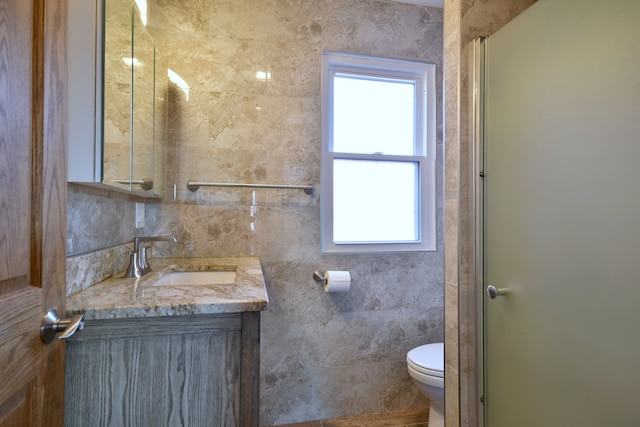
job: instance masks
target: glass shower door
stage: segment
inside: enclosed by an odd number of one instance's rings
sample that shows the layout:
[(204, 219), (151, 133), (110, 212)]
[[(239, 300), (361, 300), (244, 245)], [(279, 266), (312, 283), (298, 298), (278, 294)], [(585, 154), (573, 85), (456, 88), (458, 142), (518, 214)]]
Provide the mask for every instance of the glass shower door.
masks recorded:
[(640, 3), (636, 0), (540, 0), (487, 40), (484, 159), (484, 283), (495, 287), (492, 297), (484, 294), (485, 426), (492, 427), (640, 426), (640, 366), (640, 274), (640, 56)]

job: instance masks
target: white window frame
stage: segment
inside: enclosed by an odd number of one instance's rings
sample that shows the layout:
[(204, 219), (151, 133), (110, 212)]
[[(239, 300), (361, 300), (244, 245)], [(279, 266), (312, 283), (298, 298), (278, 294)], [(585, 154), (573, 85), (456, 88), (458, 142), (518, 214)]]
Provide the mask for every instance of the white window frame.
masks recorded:
[[(385, 252), (436, 251), (436, 205), (435, 201), (436, 129), (436, 117), (435, 64), (330, 52), (324, 52), (322, 64), (322, 147), (321, 170), (321, 244), (323, 253), (360, 253)], [(418, 164), (418, 190), (419, 194), (418, 209), (418, 240), (412, 241), (371, 243), (363, 242), (335, 243), (333, 238), (333, 164), (335, 159), (346, 159), (411, 162)], [(411, 80), (416, 82), (415, 140), (414, 155), (408, 156), (377, 154), (343, 153), (333, 151), (333, 76), (337, 73), (351, 73), (361, 75), (370, 75), (375, 78)], [(362, 215), (377, 204), (385, 201), (372, 200), (371, 205), (362, 207)]]

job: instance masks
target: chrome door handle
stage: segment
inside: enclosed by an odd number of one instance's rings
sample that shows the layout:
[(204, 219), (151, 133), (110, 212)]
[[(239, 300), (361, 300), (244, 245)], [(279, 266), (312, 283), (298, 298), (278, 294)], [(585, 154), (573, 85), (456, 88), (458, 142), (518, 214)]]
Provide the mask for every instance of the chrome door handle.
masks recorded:
[(83, 319), (83, 314), (74, 316), (69, 319), (61, 319), (58, 314), (56, 308), (51, 308), (43, 317), (40, 330), (40, 333), (42, 341), (47, 344), (52, 343), (58, 333), (63, 333), (56, 337), (59, 339), (66, 339), (70, 337), (78, 330), (82, 330), (84, 326)]
[(494, 299), (498, 296), (502, 296), (508, 294), (507, 289), (502, 288), (502, 289), (495, 288), (493, 285), (488, 285), (486, 291), (488, 295), (491, 299)]

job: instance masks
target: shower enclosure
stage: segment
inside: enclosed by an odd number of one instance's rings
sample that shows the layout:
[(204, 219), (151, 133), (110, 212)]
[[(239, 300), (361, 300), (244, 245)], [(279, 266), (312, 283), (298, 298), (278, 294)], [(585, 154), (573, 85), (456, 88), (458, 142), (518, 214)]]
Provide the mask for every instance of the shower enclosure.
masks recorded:
[(476, 86), (475, 134), (480, 138), (476, 147), (477, 197), (480, 231), (478, 286), (482, 288), (482, 347), (484, 419), (485, 426), (640, 426), (640, 407), (638, 400), (640, 345), (640, 281), (637, 267), (640, 262), (640, 56), (640, 3), (636, 0), (540, 0), (489, 38), (474, 42)]

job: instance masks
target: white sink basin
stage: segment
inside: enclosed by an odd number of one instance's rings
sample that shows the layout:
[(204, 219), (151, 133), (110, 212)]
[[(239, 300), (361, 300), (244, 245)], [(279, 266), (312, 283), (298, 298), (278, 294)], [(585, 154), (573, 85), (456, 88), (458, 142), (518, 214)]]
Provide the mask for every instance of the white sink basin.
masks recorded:
[(171, 272), (165, 275), (153, 284), (153, 286), (178, 286), (201, 285), (232, 284), (235, 282), (236, 275), (236, 271), (198, 271), (196, 272)]

